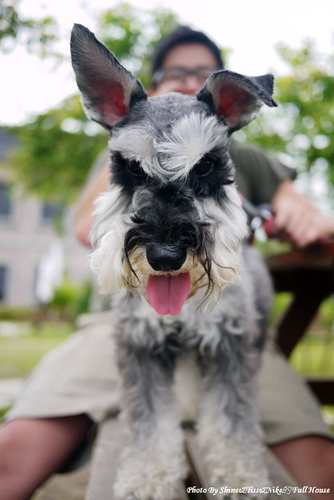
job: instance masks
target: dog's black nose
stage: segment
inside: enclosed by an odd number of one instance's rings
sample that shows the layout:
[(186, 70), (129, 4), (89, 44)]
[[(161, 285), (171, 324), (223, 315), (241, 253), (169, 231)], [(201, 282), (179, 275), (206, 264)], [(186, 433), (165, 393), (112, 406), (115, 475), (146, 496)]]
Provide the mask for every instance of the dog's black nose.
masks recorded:
[(148, 261), (152, 268), (156, 271), (176, 271), (180, 269), (185, 261), (187, 256), (187, 248), (177, 248), (168, 246), (158, 245), (150, 245), (146, 250), (146, 256)]

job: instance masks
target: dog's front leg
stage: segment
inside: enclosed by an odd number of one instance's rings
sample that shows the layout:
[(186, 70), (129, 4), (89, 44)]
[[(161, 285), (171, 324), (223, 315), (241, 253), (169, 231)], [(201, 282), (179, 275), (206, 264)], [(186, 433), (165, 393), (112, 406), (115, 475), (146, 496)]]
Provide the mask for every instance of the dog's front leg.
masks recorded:
[(136, 500), (172, 500), (178, 498), (178, 493), (186, 473), (186, 463), (183, 445), (183, 436), (172, 392), (172, 388), (174, 361), (171, 355), (165, 352), (152, 352), (149, 348), (124, 345), (120, 347), (119, 363), (123, 378), (124, 390), (124, 415), (129, 433), (127, 445), (123, 452), (114, 490), (117, 499)]
[[(265, 498), (264, 491), (257, 495), (256, 489), (267, 487), (269, 483), (267, 471), (264, 461), (264, 448), (262, 434), (260, 427), (257, 408), (257, 391), (256, 376), (259, 354), (249, 346), (245, 349), (240, 346), (235, 349), (231, 349), (228, 355), (222, 354), (217, 354), (211, 359), (202, 360), (205, 387), (198, 428), (198, 438), (207, 468), (208, 486), (213, 486), (219, 490), (218, 498)], [(232, 343), (243, 344), (243, 339), (239, 337), (232, 339)]]

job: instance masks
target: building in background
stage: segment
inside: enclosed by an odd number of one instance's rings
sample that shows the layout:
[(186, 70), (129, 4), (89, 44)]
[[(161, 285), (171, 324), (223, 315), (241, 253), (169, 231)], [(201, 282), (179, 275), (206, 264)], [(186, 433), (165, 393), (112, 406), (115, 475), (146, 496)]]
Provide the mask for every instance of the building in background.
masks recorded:
[[(7, 170), (0, 170), (0, 305), (13, 306), (34, 306), (41, 302), (47, 295), (47, 288), (57, 281), (57, 274), (62, 273), (65, 268), (69, 279), (75, 283), (83, 282), (89, 278), (89, 271), (87, 265), (87, 250), (76, 241), (72, 234), (72, 227), (73, 209), (67, 209), (64, 215), (65, 227), (64, 234), (60, 240), (54, 229), (54, 219), (59, 213), (60, 208), (40, 201), (35, 198), (25, 195), (20, 187), (10, 185)], [(11, 149), (17, 147), (17, 143), (5, 130), (0, 128), (0, 162), (6, 160)], [(44, 293), (40, 292), (44, 285), (43, 280), (51, 280), (44, 288)]]

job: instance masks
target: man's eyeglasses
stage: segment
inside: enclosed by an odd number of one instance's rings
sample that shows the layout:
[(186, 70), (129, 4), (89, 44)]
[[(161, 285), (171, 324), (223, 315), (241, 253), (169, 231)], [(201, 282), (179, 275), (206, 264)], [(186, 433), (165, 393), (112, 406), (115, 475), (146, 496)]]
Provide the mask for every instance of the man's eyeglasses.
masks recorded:
[(199, 67), (191, 70), (181, 67), (169, 67), (171, 68), (159, 69), (153, 74), (152, 83), (155, 87), (163, 82), (176, 81), (183, 84), (188, 76), (195, 76), (199, 83), (204, 84), (208, 77), (214, 72), (218, 70), (218, 68), (203, 67)]

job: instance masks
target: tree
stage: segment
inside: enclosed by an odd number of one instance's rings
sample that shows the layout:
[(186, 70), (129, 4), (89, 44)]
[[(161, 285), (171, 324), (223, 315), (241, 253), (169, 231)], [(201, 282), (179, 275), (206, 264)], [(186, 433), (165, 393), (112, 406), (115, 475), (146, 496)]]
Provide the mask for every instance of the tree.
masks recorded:
[[(80, 190), (94, 161), (107, 144), (107, 135), (100, 126), (88, 121), (83, 111), (78, 95), (65, 99), (60, 107), (36, 117), (32, 122), (20, 127), (11, 127), (10, 131), (19, 139), (21, 146), (12, 156), (12, 180), (23, 185), (28, 192), (47, 200), (65, 204), (72, 203)], [(175, 28), (178, 24), (175, 15), (165, 9), (146, 10), (136, 9), (126, 4), (122, 4), (102, 14), (99, 22), (100, 28), (97, 35), (126, 67), (137, 74), (146, 87), (149, 83), (149, 59), (155, 42), (163, 35)]]
[[(276, 78), (276, 96), (280, 108), (261, 112), (260, 117), (239, 133), (240, 139), (257, 144), (276, 155), (285, 163), (295, 167), (300, 172), (322, 173), (334, 187), (334, 144), (331, 139), (334, 127), (334, 56), (320, 57), (313, 42), (307, 41), (301, 49), (295, 51), (281, 44), (278, 49), (288, 68), (288, 75)], [(50, 201), (59, 201), (63, 203), (71, 203), (77, 195), (95, 158), (106, 145), (106, 134), (102, 129), (87, 121), (77, 95), (63, 102), (60, 107), (40, 116), (23, 127), (15, 127), (10, 130), (20, 139), (22, 146), (13, 159), (13, 179), (24, 185), (27, 191)], [(138, 9), (123, 3), (103, 13), (99, 21), (98, 36), (128, 69), (136, 73), (148, 89), (150, 80), (149, 69), (151, 56), (155, 43), (179, 24), (177, 17), (170, 10), (160, 9), (148, 10)]]
[(30, 18), (25, 18), (20, 15), (18, 9), (19, 1), (15, 0), (8, 1), (0, 0), (0, 50), (7, 52), (13, 50), (18, 43), (24, 44), (28, 51), (38, 53), (42, 58), (48, 53), (47, 49), (58, 39), (57, 32), (57, 25), (54, 19), (48, 16), (38, 20)]
[(125, 67), (134, 73), (142, 82), (144, 87), (148, 88), (150, 83), (150, 58), (157, 42), (163, 37), (172, 31), (180, 24), (176, 16), (171, 10), (160, 8), (149, 10), (136, 8), (126, 3), (120, 3), (119, 5), (105, 12), (101, 17), (99, 22), (100, 28), (97, 35), (114, 54)]
[(285, 163), (296, 168), (299, 173), (307, 172), (313, 175), (322, 174), (333, 191), (334, 181), (334, 144), (333, 140), (334, 122), (334, 54), (325, 56), (318, 53), (314, 42), (308, 39), (300, 50), (294, 50), (281, 43), (278, 48), (279, 53), (289, 68), (288, 76), (277, 77), (275, 97), (279, 104), (278, 108), (264, 113), (242, 132), (242, 139), (259, 145), (276, 155)]
[(49, 202), (66, 205), (74, 202), (93, 163), (107, 143), (107, 135), (100, 126), (88, 121), (84, 114), (79, 96), (74, 96), (65, 100), (60, 107), (38, 116), (34, 121), (26, 125), (18, 127), (11, 127), (10, 131), (19, 139), (21, 146), (13, 152), (11, 160), (11, 181), (24, 186), (25, 191)]

